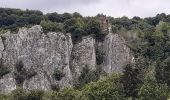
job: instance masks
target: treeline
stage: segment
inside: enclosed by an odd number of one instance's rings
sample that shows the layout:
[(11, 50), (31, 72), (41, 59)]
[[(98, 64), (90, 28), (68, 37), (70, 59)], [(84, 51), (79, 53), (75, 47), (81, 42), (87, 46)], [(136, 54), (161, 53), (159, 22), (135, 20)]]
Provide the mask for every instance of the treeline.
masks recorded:
[(0, 27), (4, 29), (10, 29), (12, 30), (18, 28), (16, 27), (21, 27), (29, 25), (41, 24), (39, 23), (43, 20), (48, 20), (52, 22), (61, 23), (63, 23), (68, 19), (80, 17), (83, 17), (78, 13), (76, 12), (72, 14), (66, 13), (62, 14), (54, 13), (43, 14), (41, 11), (35, 10), (27, 10), (29, 9), (25, 10), (16, 9), (4, 8), (0, 8)]
[(43, 28), (44, 32), (50, 32), (48, 31), (57, 32), (61, 32), (65, 33), (67, 32), (72, 34), (72, 37), (73, 41), (76, 41), (81, 39), (81, 37), (87, 35), (92, 34), (99, 35), (101, 32), (101, 30), (99, 22), (96, 17), (82, 17), (82, 15), (76, 12), (72, 14), (68, 13), (59, 14), (57, 13), (50, 13), (44, 14), (40, 11), (32, 10), (24, 10), (16, 9), (4, 8), (0, 8), (0, 33), (3, 33), (8, 30), (15, 32), (21, 27), (29, 27), (33, 25), (41, 25)]

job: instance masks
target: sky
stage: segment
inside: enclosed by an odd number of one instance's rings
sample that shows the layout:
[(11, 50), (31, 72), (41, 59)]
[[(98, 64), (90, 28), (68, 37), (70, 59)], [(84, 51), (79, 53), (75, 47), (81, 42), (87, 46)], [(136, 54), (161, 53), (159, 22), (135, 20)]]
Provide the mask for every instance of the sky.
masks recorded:
[(62, 13), (67, 12), (69, 13), (78, 12), (84, 16), (94, 16), (98, 14), (98, 13), (102, 13), (108, 16), (116, 17), (120, 17), (125, 16), (132, 18), (133, 16), (146, 17), (150, 17), (154, 16), (159, 13), (163, 13), (170, 14), (170, 0), (0, 0), (0, 7), (7, 8), (17, 8), (25, 10), (25, 9), (40, 10), (45, 13), (49, 13), (53, 12)]

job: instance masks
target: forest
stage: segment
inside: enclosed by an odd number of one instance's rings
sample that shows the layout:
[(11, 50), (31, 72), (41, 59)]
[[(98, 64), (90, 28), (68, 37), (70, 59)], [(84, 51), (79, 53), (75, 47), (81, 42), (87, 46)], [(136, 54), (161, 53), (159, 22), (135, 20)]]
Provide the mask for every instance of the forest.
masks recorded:
[[(65, 88), (61, 90), (55, 89), (52, 91), (44, 91), (38, 90), (26, 91), (19, 87), (10, 94), (0, 94), (0, 100), (167, 100), (170, 95), (170, 15), (166, 15), (165, 13), (160, 13), (162, 14), (158, 14), (154, 17), (141, 18), (137, 16), (130, 18), (124, 16), (119, 18), (109, 17), (110, 22), (113, 33), (118, 34), (122, 36), (126, 39), (126, 45), (130, 48), (134, 55), (135, 63), (130, 63), (125, 66), (123, 73), (114, 73), (111, 75), (106, 75), (100, 71), (94, 72), (84, 69), (79, 80), (80, 85), (69, 88)], [(0, 8), (0, 34), (10, 31), (14, 33), (21, 27), (30, 27), (34, 25), (41, 25), (44, 32), (50, 32), (48, 31), (56, 32), (71, 33), (73, 42), (76, 43), (81, 40), (82, 37), (88, 35), (94, 35), (95, 38), (102, 40), (103, 36), (99, 22), (97, 18), (102, 15), (100, 14), (93, 17), (84, 17), (77, 12), (73, 13), (66, 13), (60, 14), (56, 13), (50, 13), (44, 14), (40, 11), (34, 10), (25, 10), (5, 8)], [(0, 77), (6, 72), (4, 66), (0, 65)]]

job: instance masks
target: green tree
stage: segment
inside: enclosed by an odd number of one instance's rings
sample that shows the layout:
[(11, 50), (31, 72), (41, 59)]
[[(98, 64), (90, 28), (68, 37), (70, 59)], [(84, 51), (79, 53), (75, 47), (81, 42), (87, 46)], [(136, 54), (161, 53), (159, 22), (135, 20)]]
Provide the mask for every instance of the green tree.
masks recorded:
[(72, 88), (64, 88), (66, 89), (62, 89), (62, 90), (58, 92), (54, 92), (51, 98), (51, 100), (80, 100), (78, 99), (79, 97), (79, 91), (76, 90)]
[(139, 93), (140, 100), (167, 100), (168, 96), (168, 89), (167, 85), (163, 84), (157, 84), (156, 80), (153, 78), (149, 76), (145, 79), (145, 81), (140, 90)]
[[(138, 93), (140, 88), (143, 83), (143, 80), (146, 66), (145, 66), (146, 64), (139, 62), (141, 63), (131, 64), (127, 64), (124, 70), (123, 75), (121, 78), (121, 81), (123, 85), (124, 90), (124, 94), (125, 93), (127, 97), (132, 97), (134, 99), (138, 97)], [(143, 65), (143, 66), (140, 65), (144, 64)]]
[(101, 34), (101, 30), (99, 21), (97, 21), (99, 20), (95, 18), (91, 18), (87, 23), (86, 30), (87, 34), (95, 34), (96, 35)]
[(82, 15), (80, 13), (76, 12), (74, 12), (73, 15), (74, 18), (82, 18)]
[(40, 24), (45, 32), (50, 32), (48, 31), (57, 32), (61, 32), (62, 30), (62, 24), (56, 23), (57, 22), (52, 22), (48, 20), (46, 21), (47, 20), (42, 20), (40, 23)]
[(81, 100), (126, 100), (125, 96), (123, 92), (123, 88), (121, 82), (120, 84), (120, 79), (119, 75), (111, 75), (110, 77), (104, 78), (96, 82), (92, 82), (88, 84), (84, 87), (82, 91), (82, 95), (80, 99)]

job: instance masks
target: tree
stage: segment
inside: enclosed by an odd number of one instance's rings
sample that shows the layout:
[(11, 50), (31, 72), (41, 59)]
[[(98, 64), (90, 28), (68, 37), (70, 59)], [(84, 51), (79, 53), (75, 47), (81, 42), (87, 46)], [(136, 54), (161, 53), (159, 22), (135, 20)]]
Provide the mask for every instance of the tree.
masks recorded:
[(97, 19), (93, 18), (91, 18), (87, 23), (86, 30), (87, 34), (92, 34), (96, 35), (101, 34), (101, 30), (99, 21)]
[(90, 70), (88, 66), (85, 66), (82, 71), (80, 76), (79, 77), (77, 82), (76, 80), (74, 86), (76, 89), (80, 89), (87, 84), (93, 81), (93, 82), (98, 80), (99, 79), (100, 71), (99, 73), (100, 70), (99, 69), (95, 71), (96, 70)]
[(158, 61), (160, 62), (157, 62), (157, 65), (155, 69), (156, 71), (156, 76), (155, 74), (157, 82), (163, 84), (168, 84), (166, 85), (170, 86), (170, 58), (169, 57), (162, 62)]
[(63, 22), (62, 15), (61, 15), (57, 13), (49, 13), (46, 15), (50, 21), (55, 22)]
[(124, 73), (121, 80), (123, 84), (124, 91), (127, 97), (137, 98), (138, 96), (138, 92), (142, 83), (142, 81), (140, 77), (139, 76), (139, 69), (134, 68), (134, 65), (132, 64), (127, 64), (124, 70), (126, 70), (122, 73)]
[(80, 13), (76, 12), (74, 12), (73, 15), (74, 18), (82, 18), (82, 15)]
[(151, 76), (147, 76), (147, 79), (146, 77), (145, 81), (140, 90), (139, 93), (140, 100), (167, 100), (168, 96), (168, 89), (167, 85), (163, 84), (157, 84), (156, 80)]
[(125, 96), (123, 92), (123, 89), (122, 84), (121, 84), (119, 79), (120, 79), (119, 75), (114, 75), (114, 74), (109, 77), (106, 77), (96, 82), (92, 82), (88, 84), (84, 87), (82, 91), (82, 95), (80, 99), (81, 100), (126, 100)]
[(64, 29), (63, 28), (62, 24), (56, 23), (57, 22), (52, 22), (48, 20), (42, 20), (40, 23), (40, 24), (45, 32), (50, 32), (48, 31), (56, 32), (60, 32)]
[(64, 88), (66, 89), (62, 89), (62, 90), (58, 92), (54, 92), (51, 98), (51, 100), (79, 100), (78, 97), (79, 99), (79, 94), (80, 92), (72, 88)]

